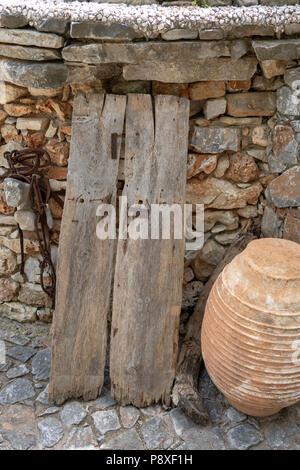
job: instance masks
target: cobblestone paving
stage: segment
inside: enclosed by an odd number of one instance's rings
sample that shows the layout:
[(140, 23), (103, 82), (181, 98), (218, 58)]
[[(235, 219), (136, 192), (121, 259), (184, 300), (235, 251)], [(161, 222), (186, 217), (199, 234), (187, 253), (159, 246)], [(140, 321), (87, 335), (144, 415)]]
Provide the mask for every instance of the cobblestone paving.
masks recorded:
[(300, 449), (300, 403), (284, 410), (272, 417), (260, 419), (249, 417), (231, 407), (214, 386), (204, 370), (200, 382), (200, 389), (211, 419), (210, 425), (204, 427), (196, 425), (177, 408), (169, 409), (159, 406), (153, 406), (139, 410), (133, 406), (121, 407), (116, 404), (109, 392), (108, 378), (105, 384), (105, 389), (98, 399), (85, 403), (78, 400), (66, 402), (63, 406), (58, 407), (48, 402), (47, 389), (50, 366), (49, 336), (50, 326), (45, 324), (23, 325), (0, 317), (0, 339), (6, 348), (6, 363), (0, 367), (0, 449), (71, 449), (127, 449), (180, 449), (194, 450), (219, 449)]

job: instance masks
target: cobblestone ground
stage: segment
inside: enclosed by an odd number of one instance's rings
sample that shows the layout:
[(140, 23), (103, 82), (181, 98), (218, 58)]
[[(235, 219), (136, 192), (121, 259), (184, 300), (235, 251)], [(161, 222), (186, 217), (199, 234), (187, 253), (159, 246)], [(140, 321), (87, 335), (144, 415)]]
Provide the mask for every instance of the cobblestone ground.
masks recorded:
[(205, 405), (210, 415), (211, 423), (205, 427), (196, 425), (178, 409), (168, 409), (158, 406), (139, 409), (131, 406), (121, 407), (116, 404), (108, 391), (109, 385), (106, 380), (106, 389), (98, 399), (89, 402), (71, 401), (59, 407), (48, 402), (47, 392), (50, 364), (49, 338), (50, 326), (45, 324), (23, 325), (0, 317), (0, 339), (6, 347), (6, 363), (0, 367), (0, 449), (30, 449), (34, 450), (41, 449), (127, 449), (184, 449), (191, 450), (222, 449), (300, 449), (300, 403), (289, 408), (270, 418), (258, 419), (248, 417), (232, 408), (211, 382), (204, 370), (200, 382), (201, 393), (205, 400)]

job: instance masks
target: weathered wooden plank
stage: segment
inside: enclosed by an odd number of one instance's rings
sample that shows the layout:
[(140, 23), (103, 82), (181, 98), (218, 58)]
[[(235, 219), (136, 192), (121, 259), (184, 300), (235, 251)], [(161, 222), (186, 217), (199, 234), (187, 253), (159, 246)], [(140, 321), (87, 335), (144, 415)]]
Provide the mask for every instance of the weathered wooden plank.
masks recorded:
[[(146, 406), (161, 400), (165, 403), (170, 403), (170, 395), (175, 373), (178, 344), (178, 333), (181, 304), (184, 249), (184, 239), (175, 239), (172, 235), (170, 240), (140, 239), (119, 240), (115, 272), (111, 346), (110, 370), (113, 396), (123, 405), (132, 403), (137, 406)], [(151, 97), (144, 95), (129, 95), (126, 116), (125, 177), (125, 185), (123, 195), (127, 195), (129, 206), (142, 201), (148, 208), (150, 204), (177, 203), (181, 205), (185, 202), (186, 161), (187, 156), (189, 101), (172, 96), (156, 96), (155, 101), (155, 120)]]
[(80, 95), (75, 97), (73, 119), (73, 127), (68, 176), (68, 181), (60, 239), (57, 274), (58, 278), (56, 308), (54, 316), (52, 346), (52, 363), (49, 393), (49, 400), (61, 403), (68, 398), (81, 396), (86, 400), (96, 398), (102, 389), (106, 354), (107, 332), (107, 318), (112, 277), (112, 271), (114, 240), (99, 240), (96, 235), (96, 210), (101, 202), (115, 204), (116, 200), (116, 186), (118, 170), (121, 138), (117, 139), (116, 159), (111, 157), (112, 134), (122, 135), (126, 104), (126, 96), (108, 95)]

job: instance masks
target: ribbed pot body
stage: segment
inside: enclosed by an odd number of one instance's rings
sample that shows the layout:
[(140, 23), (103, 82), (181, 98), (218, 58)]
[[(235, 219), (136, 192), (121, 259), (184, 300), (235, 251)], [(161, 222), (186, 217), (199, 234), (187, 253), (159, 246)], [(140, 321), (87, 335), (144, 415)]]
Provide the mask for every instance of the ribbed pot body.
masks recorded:
[(300, 400), (300, 245), (290, 241), (278, 239), (262, 239), (254, 241), (223, 270), (214, 285), (207, 302), (202, 328), (202, 351), (206, 368), (213, 382), (235, 408), (247, 414), (255, 416), (268, 416)]

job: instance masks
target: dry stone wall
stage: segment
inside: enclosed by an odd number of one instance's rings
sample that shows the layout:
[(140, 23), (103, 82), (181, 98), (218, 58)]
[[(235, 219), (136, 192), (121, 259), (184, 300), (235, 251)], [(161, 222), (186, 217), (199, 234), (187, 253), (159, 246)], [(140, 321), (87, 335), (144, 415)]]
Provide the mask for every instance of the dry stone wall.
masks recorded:
[[(7, 167), (4, 152), (27, 147), (45, 147), (49, 154), (53, 165), (48, 172), (52, 189), (63, 198), (66, 185), (70, 141), (72, 133), (72, 108), (74, 95), (79, 92), (90, 93), (94, 92), (123, 94), (132, 93), (171, 94), (190, 99), (191, 107), (189, 153), (187, 157), (187, 203), (205, 203), (205, 244), (201, 252), (187, 252), (184, 278), (183, 319), (187, 318), (190, 311), (210, 274), (240, 230), (249, 228), (253, 224), (261, 229), (263, 236), (284, 237), (300, 243), (300, 35), (299, 24), (288, 24), (279, 39), (273, 26), (258, 25), (254, 27), (238, 24), (233, 28), (173, 29), (160, 33), (147, 42), (140, 31), (120, 24), (108, 25), (95, 22), (70, 22), (48, 18), (33, 29), (13, 15), (9, 23), (1, 19), (0, 38), (0, 134), (0, 165)], [(39, 250), (31, 219), (23, 220), (25, 255), (25, 276), (19, 274), (21, 262), (16, 210), (7, 203), (2, 184), (0, 191), (0, 313), (21, 322), (51, 321), (50, 301), (41, 289), (39, 277)], [(62, 210), (52, 199), (50, 205), (54, 221), (51, 237), (53, 259), (57, 258)], [(124, 160), (121, 160), (118, 188), (121, 192), (124, 178)]]

